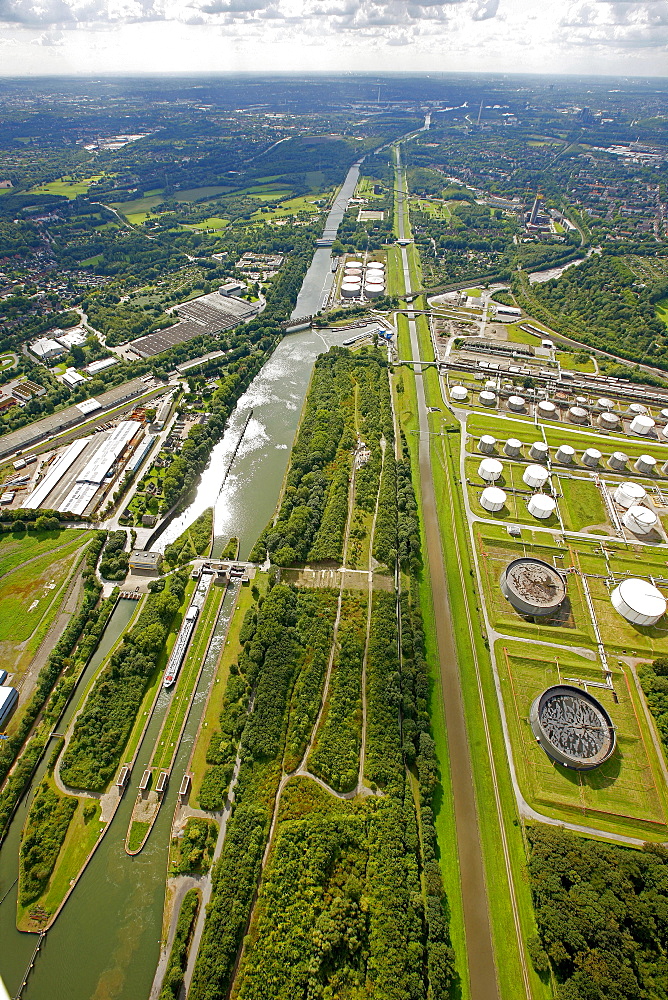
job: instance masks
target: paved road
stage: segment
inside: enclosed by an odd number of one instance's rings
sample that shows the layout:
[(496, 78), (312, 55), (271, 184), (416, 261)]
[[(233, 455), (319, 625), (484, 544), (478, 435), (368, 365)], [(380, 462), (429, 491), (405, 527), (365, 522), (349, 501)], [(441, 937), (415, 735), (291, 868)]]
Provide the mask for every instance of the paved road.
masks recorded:
[[(447, 732), (459, 859), (471, 996), (476, 1000), (497, 1000), (499, 993), (489, 917), (489, 902), (485, 880), (476, 803), (460, 678), (438, 520), (431, 462), (427, 407), (420, 367), (415, 365), (419, 426), (419, 467), (428, 562), (434, 606), (442, 691)], [(409, 318), (412, 356), (417, 361), (421, 358), (415, 320)], [(402, 247), (403, 268), (406, 292), (410, 292), (411, 286), (407, 249)], [(404, 238), (403, 191), (398, 192), (399, 223), (399, 237)]]

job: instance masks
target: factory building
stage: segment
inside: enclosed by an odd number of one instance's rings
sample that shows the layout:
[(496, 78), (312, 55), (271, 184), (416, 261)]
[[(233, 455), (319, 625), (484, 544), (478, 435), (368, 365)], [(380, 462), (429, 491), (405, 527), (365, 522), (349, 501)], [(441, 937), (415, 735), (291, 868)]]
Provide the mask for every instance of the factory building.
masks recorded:
[(4, 686), (0, 686), (0, 731), (4, 729), (6, 723), (13, 713), (18, 703), (18, 692), (14, 687)]

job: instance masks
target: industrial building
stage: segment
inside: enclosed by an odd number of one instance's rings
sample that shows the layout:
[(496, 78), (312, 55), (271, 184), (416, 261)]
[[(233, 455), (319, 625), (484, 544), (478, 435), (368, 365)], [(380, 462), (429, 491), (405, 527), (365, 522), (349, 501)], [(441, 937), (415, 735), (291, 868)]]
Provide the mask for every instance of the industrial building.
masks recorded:
[(511, 605), (522, 615), (536, 617), (554, 615), (566, 598), (565, 576), (547, 562), (531, 557), (521, 557), (508, 564), (501, 577), (500, 584), (502, 592)]
[(530, 710), (529, 719), (533, 734), (547, 755), (557, 764), (578, 770), (590, 770), (600, 766), (609, 759), (615, 749), (616, 737), (614, 726), (605, 708), (589, 693), (574, 686), (565, 684), (550, 687), (535, 699)]
[(66, 348), (56, 341), (50, 338), (41, 338), (30, 345), (30, 352), (42, 362), (46, 362), (62, 355), (66, 354)]
[(159, 570), (162, 558), (161, 553), (151, 551), (134, 549), (131, 553), (129, 561), (129, 567), (132, 572), (149, 573), (155, 573)]
[(4, 729), (5, 724), (10, 718), (18, 703), (18, 692), (15, 688), (4, 685), (0, 687), (0, 730)]
[(102, 488), (112, 481), (117, 463), (135, 443), (143, 427), (137, 420), (122, 421), (112, 430), (76, 440), (66, 448), (56, 460), (33, 492), (25, 498), (21, 506), (27, 509), (45, 508), (80, 515), (90, 512), (100, 502)]

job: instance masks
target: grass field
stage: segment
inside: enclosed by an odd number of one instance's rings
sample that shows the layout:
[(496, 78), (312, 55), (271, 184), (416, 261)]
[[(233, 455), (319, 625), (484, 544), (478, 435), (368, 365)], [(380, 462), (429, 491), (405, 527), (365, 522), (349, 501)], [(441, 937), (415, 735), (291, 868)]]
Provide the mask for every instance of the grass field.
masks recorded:
[(229, 224), (229, 220), (214, 216), (201, 221), (200, 222), (184, 224), (186, 228), (200, 230), (222, 230)]
[(147, 822), (133, 820), (129, 832), (127, 840), (127, 850), (131, 852), (139, 849), (148, 831), (150, 824)]
[(72, 200), (81, 195), (86, 194), (91, 184), (96, 181), (101, 179), (102, 174), (97, 174), (74, 182), (70, 177), (64, 177), (54, 181), (32, 188), (30, 193), (41, 194), (60, 195)]
[(609, 692), (597, 688), (595, 694), (610, 714), (616, 728), (617, 748), (608, 762), (593, 771), (579, 772), (554, 764), (536, 742), (528, 721), (529, 709), (535, 697), (548, 687), (573, 677), (587, 681), (601, 681), (600, 664), (564, 651), (503, 640), (495, 645), (514, 757), (523, 794), (534, 808), (557, 819), (594, 825), (610, 831), (662, 840), (666, 838), (666, 788), (656, 760), (653, 768), (649, 758), (656, 756), (644, 720), (636, 711), (624, 670), (613, 665), (613, 681), (617, 699)]
[(570, 478), (565, 475), (558, 475), (559, 490), (563, 493), (559, 502), (560, 510), (565, 526), (568, 530), (578, 531), (595, 526), (604, 525), (609, 526), (609, 521), (604, 503), (600, 491), (594, 482), (585, 480)]
[(588, 358), (583, 361), (576, 360), (578, 356), (576, 353), (557, 351), (557, 359), (561, 368), (570, 371), (576, 371), (584, 373), (594, 373), (598, 370), (596, 364), (592, 358)]

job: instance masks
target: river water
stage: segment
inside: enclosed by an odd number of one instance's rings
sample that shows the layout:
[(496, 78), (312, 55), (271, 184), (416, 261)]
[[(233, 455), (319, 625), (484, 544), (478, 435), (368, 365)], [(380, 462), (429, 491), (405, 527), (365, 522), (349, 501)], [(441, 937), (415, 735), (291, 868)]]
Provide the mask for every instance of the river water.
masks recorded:
[[(136, 761), (130, 785), (101, 844), (57, 921), (48, 933), (23, 996), (28, 1000), (145, 1000), (149, 993), (159, 953), (169, 836), (177, 791), (189, 758), (220, 642), (226, 628), (230, 602), (227, 597), (216, 628), (214, 645), (204, 669), (176, 761), (168, 792), (145, 849), (132, 859), (124, 853), (124, 840), (140, 776), (149, 759), (170, 697), (160, 699)], [(221, 441), (216, 445), (191, 505), (164, 533), (156, 544), (161, 550), (208, 506), (214, 506), (217, 552), (231, 535), (239, 536), (243, 559), (275, 510), (306, 391), (317, 355), (350, 336), (350, 332), (308, 330), (286, 336), (240, 399)], [(0, 972), (12, 997), (18, 989), (38, 938), (15, 931), (16, 890), (14, 886), (0, 907)], [(317, 248), (292, 315), (296, 317), (316, 313), (332, 283), (329, 248)], [(0, 899), (16, 879), (21, 827), (27, 814), (30, 797), (20, 807), (0, 853)], [(129, 620), (131, 602), (120, 602), (86, 675), (94, 670)], [(338, 225), (360, 174), (357, 165), (352, 167), (326, 224), (328, 229)], [(251, 410), (252, 414), (231, 468), (230, 459)], [(46, 757), (33, 784), (33, 790), (46, 767)], [(76, 703), (76, 698), (62, 725), (66, 725)]]

